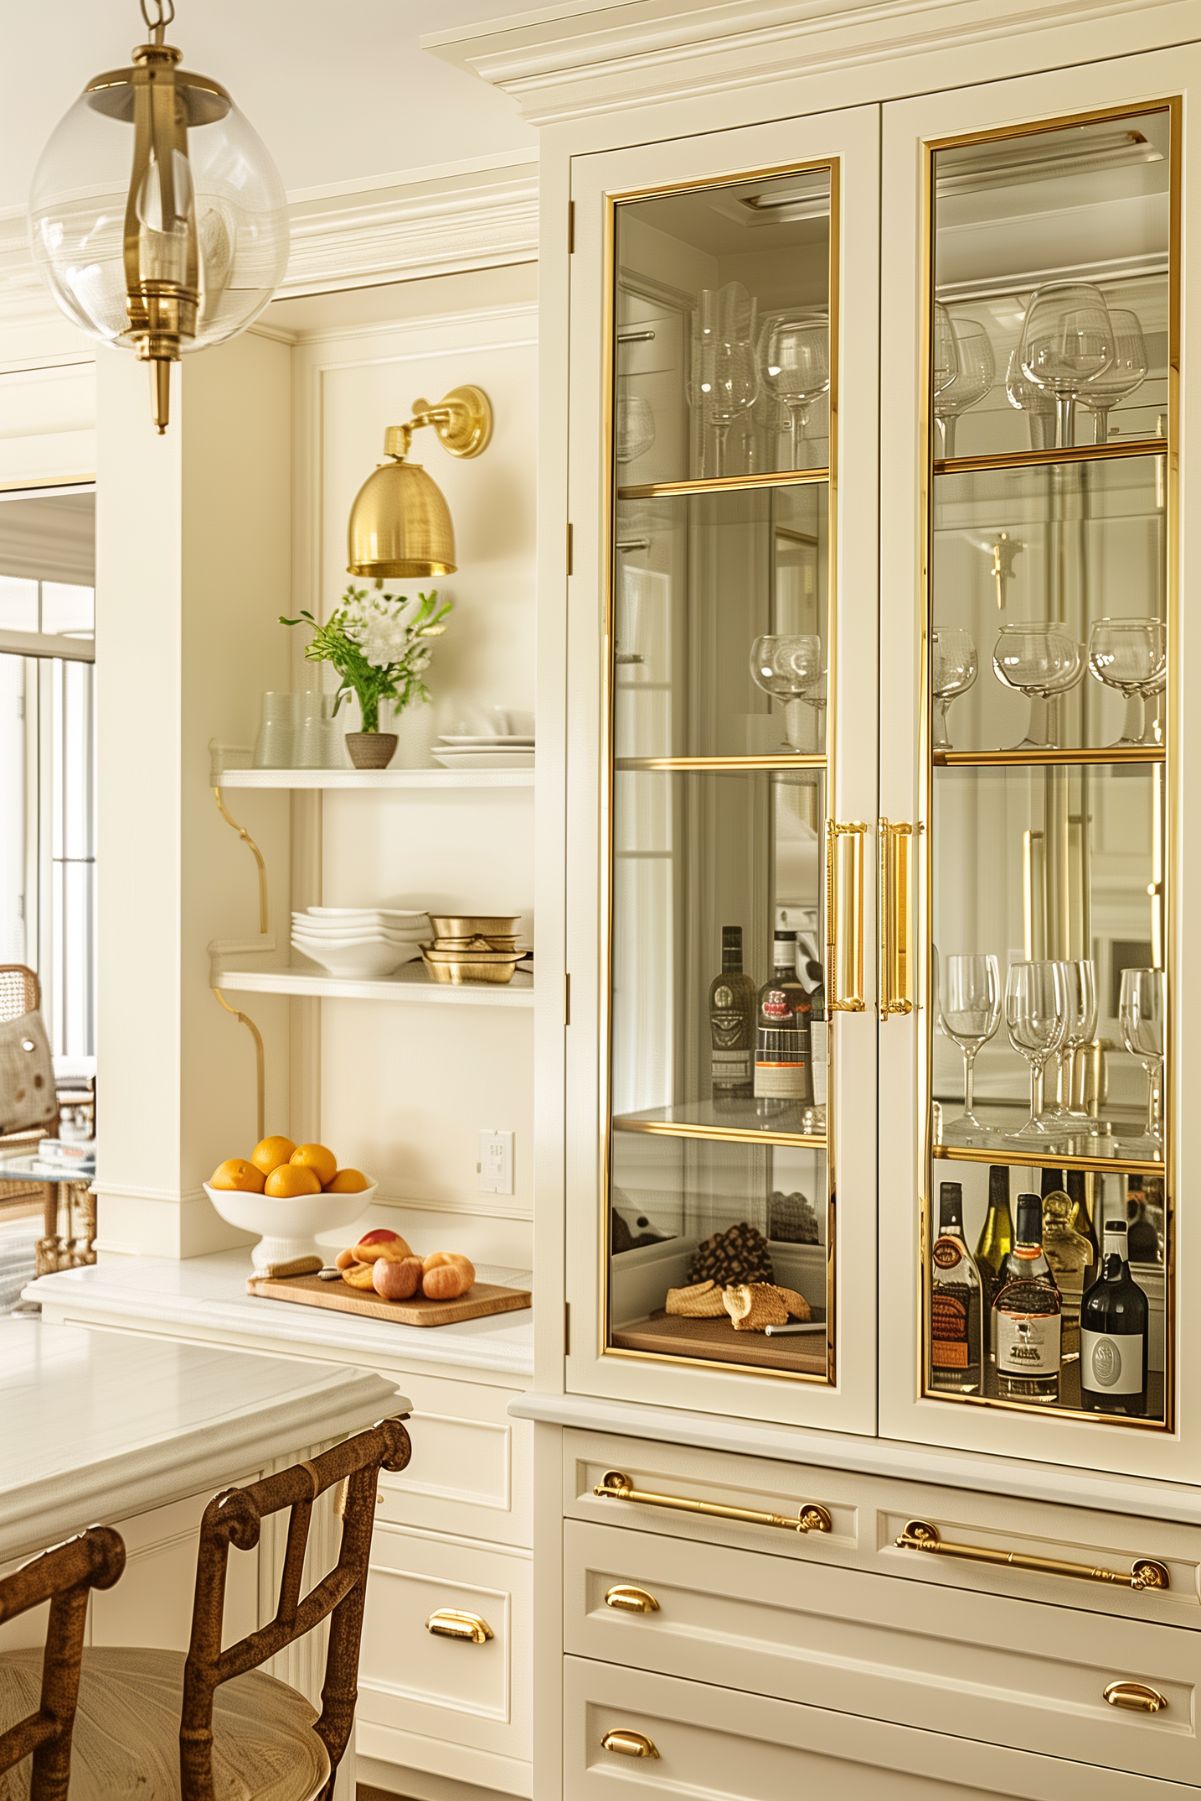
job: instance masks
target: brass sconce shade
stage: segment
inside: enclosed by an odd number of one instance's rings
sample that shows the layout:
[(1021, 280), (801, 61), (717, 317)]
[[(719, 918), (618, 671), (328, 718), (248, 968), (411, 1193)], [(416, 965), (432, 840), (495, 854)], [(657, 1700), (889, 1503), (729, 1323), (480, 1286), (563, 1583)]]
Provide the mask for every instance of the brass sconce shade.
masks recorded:
[(489, 444), (492, 428), (492, 409), (485, 393), (472, 385), (452, 389), (436, 406), (420, 399), (414, 403), (413, 416), (406, 424), (389, 428), (385, 437), (385, 460), (370, 475), (357, 494), (351, 510), (348, 537), (348, 571), (353, 575), (375, 579), (440, 577), (456, 572), (454, 530), (447, 502), (435, 482), (422, 466), (407, 461), (413, 430), (431, 424), (450, 455), (474, 458)]

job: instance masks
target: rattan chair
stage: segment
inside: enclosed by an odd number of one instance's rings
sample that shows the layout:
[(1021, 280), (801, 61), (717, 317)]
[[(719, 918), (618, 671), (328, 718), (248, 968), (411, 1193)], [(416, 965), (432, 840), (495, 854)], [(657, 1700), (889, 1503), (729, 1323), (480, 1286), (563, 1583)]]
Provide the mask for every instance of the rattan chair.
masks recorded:
[[(379, 1469), (402, 1470), (410, 1459), (410, 1442), (402, 1421), (393, 1418), (283, 1472), (220, 1494), (207, 1507), (201, 1525), (189, 1653), (118, 1647), (87, 1650), (83, 1657), (73, 1746), (71, 1801), (112, 1801), (128, 1796), (143, 1801), (211, 1801), (233, 1795), (248, 1801), (331, 1801), (336, 1771), (351, 1737), (357, 1693), (358, 1660)], [(264, 1519), (287, 1508), (289, 1516), (277, 1609), (272, 1621), (222, 1650), (225, 1579), (230, 1551), (256, 1548)], [(258, 1667), (329, 1618), (329, 1632), (320, 1713), (304, 1696)], [(312, 1510), (319, 1495), (343, 1482), (341, 1547), (336, 1565), (302, 1596), (303, 1569)], [(32, 1653), (0, 1653), (0, 1731), (6, 1726), (11, 1675), (20, 1671), (27, 1683)], [(24, 1801), (28, 1791), (14, 1788), (11, 1801)], [(0, 1777), (0, 1801), (11, 1799)], [(35, 1790), (29, 1801), (45, 1801)]]
[[(42, 1000), (38, 975), (26, 965), (0, 965), (0, 1022), (7, 1022), (39, 1009)], [(24, 1205), (33, 1200), (50, 1201), (51, 1192), (45, 1185), (23, 1178), (10, 1181), (0, 1181), (0, 1214), (17, 1202)], [(34, 1149), (44, 1136), (53, 1136), (57, 1130), (57, 1118), (35, 1132), (0, 1134), (0, 1155), (7, 1151), (18, 1152)]]
[(0, 1669), (0, 1801), (19, 1796), (35, 1801), (66, 1801), (70, 1780), (71, 1746), (78, 1696), (89, 1590), (112, 1587), (125, 1567), (125, 1547), (118, 1533), (107, 1527), (93, 1527), (66, 1543), (45, 1552), (0, 1581), (0, 1624), (10, 1621), (49, 1601), (50, 1609), (44, 1650), (20, 1653), (20, 1669)]

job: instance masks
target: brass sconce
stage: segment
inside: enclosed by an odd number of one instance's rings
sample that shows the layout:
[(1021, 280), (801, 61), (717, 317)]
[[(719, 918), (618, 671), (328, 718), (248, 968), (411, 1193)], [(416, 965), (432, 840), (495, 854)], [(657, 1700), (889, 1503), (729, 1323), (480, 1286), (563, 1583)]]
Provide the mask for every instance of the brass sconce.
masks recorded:
[(412, 417), (403, 425), (390, 427), (385, 434), (385, 459), (362, 485), (351, 508), (348, 538), (348, 573), (373, 579), (420, 578), (453, 574), (456, 568), (453, 526), (444, 496), (423, 466), (407, 461), (414, 430), (431, 425), (448, 453), (465, 458), (478, 456), (491, 440), (493, 417), (487, 394), (471, 384), (452, 389), (436, 406), (420, 398), (414, 402)]

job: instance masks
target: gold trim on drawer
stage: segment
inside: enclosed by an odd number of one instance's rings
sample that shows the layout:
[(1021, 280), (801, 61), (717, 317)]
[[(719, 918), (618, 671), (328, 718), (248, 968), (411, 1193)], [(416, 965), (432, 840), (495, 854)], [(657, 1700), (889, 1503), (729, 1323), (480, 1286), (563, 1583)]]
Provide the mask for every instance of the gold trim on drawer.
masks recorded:
[(1124, 1680), (1111, 1682), (1104, 1690), (1104, 1700), (1111, 1706), (1142, 1713), (1151, 1714), (1166, 1710), (1169, 1704), (1167, 1697), (1149, 1685), (1137, 1682)]
[(1156, 1560), (1140, 1558), (1125, 1572), (1078, 1564), (1015, 1551), (959, 1544), (943, 1540), (935, 1527), (923, 1521), (910, 1521), (895, 1542), (899, 1549), (923, 1551), (959, 1559), (982, 1562), (1047, 1575), (1055, 1575), (1127, 1587), (1135, 1591), (1156, 1590), (1165, 1591), (1171, 1586), (1167, 1567)]
[(479, 1645), (483, 1645), (494, 1638), (493, 1630), (481, 1616), (467, 1612), (449, 1609), (439, 1609), (430, 1615), (425, 1622), (426, 1630), (432, 1635)]
[(640, 1758), (659, 1758), (660, 1754), (653, 1740), (640, 1733), (618, 1729), (606, 1732), (601, 1741), (602, 1748), (618, 1754)]
[(817, 1503), (802, 1503), (796, 1516), (782, 1515), (765, 1511), (745, 1509), (722, 1503), (709, 1502), (687, 1497), (669, 1496), (635, 1489), (629, 1477), (619, 1472), (606, 1473), (592, 1493), (598, 1497), (668, 1508), (694, 1514), (803, 1533), (811, 1532), (831, 1533), (832, 1519), (828, 1509)]
[(660, 1611), (660, 1604), (653, 1594), (640, 1587), (628, 1584), (615, 1584), (608, 1589), (604, 1597), (605, 1606), (615, 1610), (630, 1613), (647, 1614)]

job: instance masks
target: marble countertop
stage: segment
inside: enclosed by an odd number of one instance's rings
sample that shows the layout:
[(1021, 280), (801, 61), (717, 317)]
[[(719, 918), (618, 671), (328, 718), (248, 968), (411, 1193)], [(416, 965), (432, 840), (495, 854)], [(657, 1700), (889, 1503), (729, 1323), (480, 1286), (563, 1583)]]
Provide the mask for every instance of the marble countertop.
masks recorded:
[[(24, 1298), (41, 1304), (45, 1318), (66, 1323), (110, 1323), (150, 1331), (166, 1326), (173, 1337), (194, 1337), (252, 1349), (279, 1349), (399, 1371), (408, 1366), (461, 1368), (486, 1373), (500, 1385), (524, 1387), (533, 1370), (533, 1317), (531, 1309), (435, 1328), (421, 1328), (247, 1295), (245, 1286), (250, 1267), (247, 1251), (235, 1250), (184, 1260), (106, 1256), (93, 1266), (45, 1276), (26, 1287)], [(479, 1279), (514, 1287), (530, 1287), (531, 1272), (480, 1266)]]
[(232, 1479), (366, 1427), (385, 1415), (408, 1411), (408, 1402), (386, 1377), (341, 1365), (223, 1350), (217, 1346), (158, 1342), (151, 1349), (143, 1339), (16, 1316), (0, 1319), (0, 1562), (41, 1548), (96, 1521), (113, 1521)]

